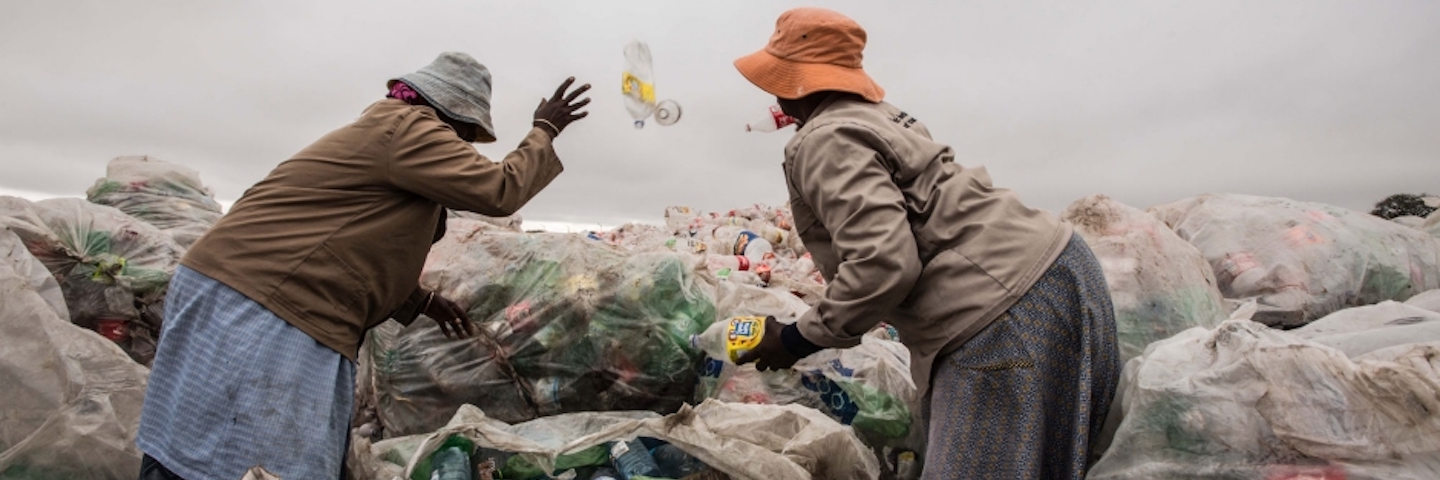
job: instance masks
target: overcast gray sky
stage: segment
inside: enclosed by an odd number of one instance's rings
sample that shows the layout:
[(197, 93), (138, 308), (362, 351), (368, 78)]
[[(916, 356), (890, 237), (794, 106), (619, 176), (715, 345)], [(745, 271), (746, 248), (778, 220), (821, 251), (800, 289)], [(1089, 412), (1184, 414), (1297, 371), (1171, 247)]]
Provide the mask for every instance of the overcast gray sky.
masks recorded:
[[(7, 3), (0, 28), (0, 189), (81, 196), (115, 155), (148, 154), (197, 169), (221, 200), (234, 200), (273, 167), (320, 136), (350, 121), (384, 93), (384, 80), (420, 68), (445, 49), (468, 52), (490, 68), (495, 78), (493, 114), (500, 141), (476, 147), (491, 158), (501, 158), (527, 131), (535, 104), (569, 74), (594, 84), (592, 113), (556, 141), (567, 171), (520, 212), (527, 219), (615, 224), (633, 220), (659, 222), (667, 204), (721, 210), (757, 203), (783, 204), (782, 148), (791, 131), (747, 135), (741, 126), (774, 101), (738, 75), (730, 62), (765, 45), (778, 14), (802, 3), (785, 1), (678, 2), (674, 1), (249, 1), (245, 2), (49, 0)], [(1283, 1), (880, 1), (812, 2), (855, 18), (870, 33), (864, 66), (888, 92), (887, 99), (926, 122), (936, 138), (955, 147), (961, 164), (986, 166), (999, 186), (1015, 189), (1030, 204), (1056, 212), (1086, 194), (1103, 193), (1140, 208), (1210, 191), (1294, 197), (1365, 210), (1391, 192), (1440, 192), (1440, 2), (1431, 0)], [(618, 92), (623, 45), (632, 38), (647, 41), (654, 55), (658, 96), (679, 101), (685, 114), (677, 126), (633, 129)]]

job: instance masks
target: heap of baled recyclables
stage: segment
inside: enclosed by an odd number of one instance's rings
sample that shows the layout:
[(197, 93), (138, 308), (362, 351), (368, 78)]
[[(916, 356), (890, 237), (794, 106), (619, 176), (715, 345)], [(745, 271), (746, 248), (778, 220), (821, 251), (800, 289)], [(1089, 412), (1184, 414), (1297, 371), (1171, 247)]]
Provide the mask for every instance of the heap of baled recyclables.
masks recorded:
[[(824, 293), (825, 284), (798, 238), (787, 208), (756, 205), (721, 213), (670, 206), (660, 223), (576, 234), (521, 232), (519, 218), (492, 218), (452, 211), (448, 234), (433, 248), (420, 282), (468, 305), (484, 334), (477, 340), (449, 340), (423, 320), (405, 328), (389, 321), (368, 333), (358, 368), (356, 414), (347, 468), (352, 478), (408, 478), (429, 468), (431, 455), (461, 437), (475, 444), (473, 459), (504, 478), (584, 477), (610, 461), (604, 447), (640, 437), (645, 447), (681, 455), (703, 478), (805, 478), (824, 471), (827, 478), (913, 478), (924, 462), (924, 426), (901, 337), (881, 323), (855, 349), (822, 351), (779, 376), (709, 358), (688, 339), (732, 315), (770, 315), (791, 323)], [(1126, 368), (1090, 478), (1440, 478), (1440, 283), (1440, 214), (1392, 221), (1327, 205), (1245, 195), (1205, 195), (1141, 210), (1099, 195), (1078, 200), (1062, 212), (1100, 258), (1111, 290)], [(133, 441), (168, 284), (181, 255), (222, 213), (195, 171), (147, 157), (116, 158), (84, 198), (38, 201), (0, 196), (0, 328), (15, 346), (0, 353), (0, 377), (9, 379), (0, 403), (0, 477), (133, 477), (141, 456)]]

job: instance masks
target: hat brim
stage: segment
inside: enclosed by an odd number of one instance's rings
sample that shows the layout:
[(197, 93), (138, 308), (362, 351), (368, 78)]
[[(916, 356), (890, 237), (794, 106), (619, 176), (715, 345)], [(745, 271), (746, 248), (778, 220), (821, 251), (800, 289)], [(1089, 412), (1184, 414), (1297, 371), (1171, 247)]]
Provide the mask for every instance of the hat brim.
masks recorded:
[[(405, 81), (434, 108), (450, 118), (478, 126), (476, 143), (492, 143), (496, 141), (494, 129), (488, 112), (465, 100), (464, 96), (442, 81), (417, 73), (413, 73), (387, 81), (387, 88), (391, 88), (398, 81)], [(455, 111), (449, 106), (457, 106), (465, 111)]]
[(869, 101), (877, 103), (884, 99), (884, 90), (861, 68), (850, 68), (831, 64), (795, 62), (779, 58), (763, 49), (735, 60), (734, 65), (740, 73), (759, 88), (779, 98), (793, 100), (821, 91), (837, 91), (857, 94)]

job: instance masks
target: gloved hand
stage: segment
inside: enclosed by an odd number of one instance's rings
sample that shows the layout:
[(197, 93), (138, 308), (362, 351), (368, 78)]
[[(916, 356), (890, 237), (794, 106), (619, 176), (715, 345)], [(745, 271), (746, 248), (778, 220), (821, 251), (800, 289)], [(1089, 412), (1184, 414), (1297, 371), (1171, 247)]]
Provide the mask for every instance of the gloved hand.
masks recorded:
[(772, 316), (767, 316), (765, 320), (764, 334), (759, 345), (753, 349), (741, 355), (738, 359), (738, 364), (743, 365), (752, 362), (756, 362), (756, 368), (760, 371), (790, 369), (800, 358), (789, 351), (785, 346), (782, 337), (782, 332), (786, 325), (779, 322)]
[(591, 100), (587, 97), (575, 103), (575, 99), (590, 89), (590, 84), (583, 85), (567, 95), (566, 91), (575, 80), (573, 76), (562, 83), (551, 98), (547, 100), (542, 98), (535, 112), (535, 119), (533, 124), (551, 134), (552, 139), (559, 135), (567, 126), (575, 121), (587, 116), (588, 112), (574, 113), (579, 109), (587, 105)]

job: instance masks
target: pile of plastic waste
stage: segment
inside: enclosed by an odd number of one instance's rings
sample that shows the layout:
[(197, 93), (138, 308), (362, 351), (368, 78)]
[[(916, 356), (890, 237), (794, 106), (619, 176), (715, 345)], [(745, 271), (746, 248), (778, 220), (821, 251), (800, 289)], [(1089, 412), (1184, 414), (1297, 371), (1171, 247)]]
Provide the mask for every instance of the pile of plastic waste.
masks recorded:
[(446, 339), (423, 317), (406, 329), (375, 329), (368, 336), (366, 373), (381, 424), (392, 434), (412, 434), (437, 429), (462, 405), (470, 402), (507, 421), (519, 421), (567, 412), (613, 410), (648, 410), (672, 413), (693, 397), (695, 353), (687, 342), (715, 320), (714, 296), (696, 273), (698, 258), (666, 251), (630, 252), (580, 235), (499, 233), (473, 220), (451, 219), (446, 237), (433, 247), (421, 283), (462, 304), (480, 327), (479, 339)]
[(91, 203), (73, 197), (32, 202), (14, 197), (0, 197), (0, 226), (8, 227), (59, 281), (70, 319), (74, 324), (96, 331), (118, 344), (138, 362), (148, 365), (152, 359), (163, 316), (163, 304), (169, 281), (180, 259), (181, 249), (165, 232), (111, 207)]
[(191, 169), (146, 156), (126, 156), (115, 158), (109, 163), (105, 177), (98, 180), (87, 192), (87, 199), (94, 203), (111, 206), (169, 233), (182, 248), (189, 248), (222, 216), (222, 208), (215, 200), (211, 191), (201, 183), (198, 173)]
[(1127, 360), (1141, 354), (1148, 345), (1194, 327), (1213, 327), (1226, 318), (1228, 312), (1209, 264), (1199, 250), (1178, 236), (1167, 226), (1146, 212), (1120, 203), (1102, 194), (1077, 200), (1062, 213), (1062, 217), (1073, 225), (1102, 265), (1114, 307), (1122, 359)]
[(1440, 478), (1440, 388), (1440, 321), (1424, 310), (1393, 303), (1338, 312), (1303, 329), (1285, 332), (1245, 319), (1256, 311), (1253, 303), (1214, 329), (1194, 328), (1155, 343), (1126, 365), (1121, 395), (1125, 413), (1111, 446), (1087, 478), (1106, 479), (1177, 478), (1276, 478), (1421, 479)]
[(1244, 195), (1204, 195), (1148, 209), (1202, 252), (1211, 266), (1226, 298), (1257, 300), (1262, 308), (1254, 319), (1272, 326), (1297, 327), (1343, 308), (1373, 304), (1386, 300), (1403, 300), (1421, 292), (1440, 287), (1440, 239), (1417, 230), (1367, 214), (1322, 204)]
[(69, 322), (64, 304), (55, 302), (59, 286), (40, 261), (25, 250), (22, 240), (12, 229), (0, 227), (0, 335), (4, 346), (0, 350), (0, 444), (0, 478), (17, 479), (94, 478), (133, 478), (139, 470), (141, 453), (134, 443), (148, 376), (148, 369), (134, 362), (111, 341)]
[(916, 427), (918, 408), (906, 350), (889, 327), (881, 326), (858, 348), (817, 352), (780, 377), (718, 360), (691, 340), (719, 321), (738, 315), (772, 316), (793, 323), (823, 291), (824, 282), (790, 229), (787, 209), (758, 206), (712, 215), (679, 206), (667, 209), (667, 227), (639, 224), (583, 234), (515, 234), (466, 218), (451, 218), (445, 238), (434, 246), (420, 283), (464, 304), (483, 330), (479, 340), (449, 340), (423, 318), (407, 328), (389, 322), (369, 332), (360, 367), (357, 425), (365, 426), (366, 437), (382, 438), (434, 431), (464, 404), (475, 404), (492, 417), (511, 423), (580, 411), (647, 410), (665, 415), (709, 399), (743, 403), (804, 405), (854, 428), (879, 457), (921, 450), (924, 430)]
[(644, 411), (570, 413), (514, 424), (496, 420), (474, 406), (464, 405), (445, 426), (433, 432), (372, 442), (364, 436), (353, 437), (346, 467), (352, 477), (360, 480), (401, 478), (500, 479), (538, 480), (552, 478), (589, 479), (736, 479), (821, 478), (842, 480), (877, 479), (879, 466), (851, 429), (814, 410), (798, 406), (758, 405), (709, 401), (664, 416)]

